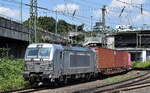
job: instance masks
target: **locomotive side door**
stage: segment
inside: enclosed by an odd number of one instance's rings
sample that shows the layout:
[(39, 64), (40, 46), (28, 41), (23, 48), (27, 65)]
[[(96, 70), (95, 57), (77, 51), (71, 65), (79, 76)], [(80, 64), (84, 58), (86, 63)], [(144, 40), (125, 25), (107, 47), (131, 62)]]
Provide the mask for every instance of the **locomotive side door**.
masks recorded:
[(62, 51), (60, 51), (60, 72), (62, 76), (64, 69), (64, 65), (63, 67), (64, 63), (64, 57), (63, 59), (64, 52)]
[(63, 71), (63, 75), (67, 75), (68, 71), (67, 68), (69, 64), (68, 65), (69, 56), (69, 52), (65, 50), (64, 52), (63, 50), (63, 54), (62, 61), (63, 59), (62, 65)]
[(64, 71), (63, 70), (63, 50), (59, 49), (56, 49), (54, 55), (54, 62), (55, 60), (54, 65), (54, 74), (58, 77), (62, 76)]

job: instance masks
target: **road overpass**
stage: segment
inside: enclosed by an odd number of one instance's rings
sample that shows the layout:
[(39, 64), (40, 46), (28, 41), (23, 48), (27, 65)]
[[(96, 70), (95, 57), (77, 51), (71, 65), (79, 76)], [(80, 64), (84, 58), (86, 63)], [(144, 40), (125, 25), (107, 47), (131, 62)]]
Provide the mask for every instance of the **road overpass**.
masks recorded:
[[(8, 55), (6, 56), (11, 56), (17, 58), (23, 58), (25, 53), (25, 50), (28, 45), (32, 40), (34, 35), (32, 34), (34, 33), (32, 29), (31, 28), (20, 23), (15, 21), (10, 18), (8, 18), (0, 17), (0, 49), (1, 49), (5, 48), (10, 50), (6, 53)], [(42, 29), (38, 29), (37, 34), (38, 38), (40, 39), (39, 42), (43, 42), (60, 43), (68, 43), (69, 41), (68, 39), (64, 37), (57, 34), (52, 33), (44, 30)]]

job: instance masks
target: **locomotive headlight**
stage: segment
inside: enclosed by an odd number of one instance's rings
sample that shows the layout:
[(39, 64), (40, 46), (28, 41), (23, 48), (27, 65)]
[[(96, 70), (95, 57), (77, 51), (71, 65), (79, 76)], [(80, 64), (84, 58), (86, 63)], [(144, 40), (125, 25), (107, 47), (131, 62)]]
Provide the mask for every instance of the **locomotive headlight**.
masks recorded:
[(49, 78), (52, 78), (52, 75), (50, 73)]
[(29, 69), (32, 69), (34, 67), (31, 65), (29, 65)]

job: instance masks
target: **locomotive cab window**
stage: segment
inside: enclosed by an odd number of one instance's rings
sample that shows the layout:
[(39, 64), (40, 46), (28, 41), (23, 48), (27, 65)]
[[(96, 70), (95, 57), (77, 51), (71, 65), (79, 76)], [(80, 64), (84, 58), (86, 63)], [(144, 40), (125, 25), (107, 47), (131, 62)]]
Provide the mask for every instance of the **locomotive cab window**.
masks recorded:
[(38, 48), (29, 48), (28, 50), (27, 48), (27, 53), (26, 58), (37, 58), (38, 56)]
[(50, 48), (43, 48), (39, 49), (39, 58), (49, 58), (50, 54)]
[(29, 48), (27, 49), (26, 58), (49, 58), (50, 56), (51, 48)]

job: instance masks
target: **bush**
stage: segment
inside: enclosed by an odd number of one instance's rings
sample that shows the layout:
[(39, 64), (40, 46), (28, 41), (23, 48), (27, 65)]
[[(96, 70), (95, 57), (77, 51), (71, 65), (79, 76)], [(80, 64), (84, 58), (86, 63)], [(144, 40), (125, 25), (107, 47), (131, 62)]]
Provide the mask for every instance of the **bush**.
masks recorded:
[(148, 61), (144, 62), (133, 62), (132, 65), (133, 68), (150, 68), (150, 62)]
[(2, 58), (4, 59), (0, 59), (0, 91), (8, 90), (13, 89), (23, 88), (27, 86), (28, 84), (28, 83), (24, 81), (24, 79), (22, 75), (23, 69), (23, 60), (21, 59), (15, 60), (11, 60), (7, 58)]

